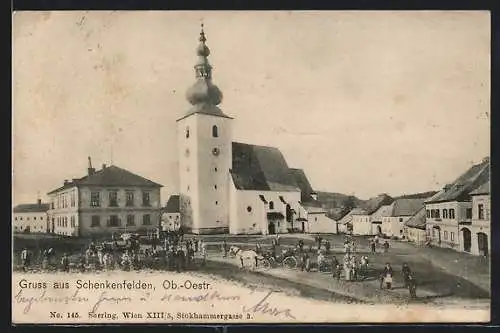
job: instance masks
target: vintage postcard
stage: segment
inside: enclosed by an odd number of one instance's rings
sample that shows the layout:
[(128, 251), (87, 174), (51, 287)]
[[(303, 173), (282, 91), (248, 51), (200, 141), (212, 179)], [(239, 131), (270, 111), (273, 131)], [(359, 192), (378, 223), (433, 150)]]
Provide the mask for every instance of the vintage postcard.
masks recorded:
[(13, 95), (12, 320), (14, 324), (191, 323), (385, 323), (488, 322), (490, 318), (490, 12), (477, 11), (295, 11), (109, 11), (27, 12), (13, 13)]

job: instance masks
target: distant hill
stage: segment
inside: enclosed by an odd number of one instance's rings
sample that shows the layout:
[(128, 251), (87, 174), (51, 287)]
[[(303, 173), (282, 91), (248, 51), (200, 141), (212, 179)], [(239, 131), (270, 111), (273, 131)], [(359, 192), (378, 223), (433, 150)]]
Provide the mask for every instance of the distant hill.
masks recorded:
[(393, 197), (384, 193), (369, 199), (365, 200), (360, 199), (355, 196), (343, 194), (342, 193), (318, 191), (318, 200), (322, 205), (323, 208), (328, 211), (327, 215), (335, 220), (339, 220), (353, 208), (357, 207), (362, 208), (370, 214), (374, 212), (382, 206), (391, 204), (394, 200), (404, 198), (410, 199), (427, 198), (437, 193), (437, 191), (430, 191)]
[(403, 195), (396, 197), (393, 198), (395, 199), (404, 199), (402, 198), (411, 199), (423, 199), (428, 198), (436, 194), (439, 191), (426, 191), (428, 192), (424, 192), (413, 194), (407, 195)]

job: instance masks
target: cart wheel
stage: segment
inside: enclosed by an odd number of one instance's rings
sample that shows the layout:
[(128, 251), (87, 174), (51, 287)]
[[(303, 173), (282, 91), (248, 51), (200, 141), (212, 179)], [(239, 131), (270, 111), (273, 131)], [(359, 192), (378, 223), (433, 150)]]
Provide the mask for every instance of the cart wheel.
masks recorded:
[(269, 270), (271, 268), (271, 264), (269, 260), (267, 259), (263, 259), (262, 261), (261, 259), (261, 264), (263, 269), (265, 270)]
[(289, 256), (291, 257), (286, 257), (283, 261), (283, 266), (289, 269), (295, 269), (297, 266), (297, 261), (295, 257)]

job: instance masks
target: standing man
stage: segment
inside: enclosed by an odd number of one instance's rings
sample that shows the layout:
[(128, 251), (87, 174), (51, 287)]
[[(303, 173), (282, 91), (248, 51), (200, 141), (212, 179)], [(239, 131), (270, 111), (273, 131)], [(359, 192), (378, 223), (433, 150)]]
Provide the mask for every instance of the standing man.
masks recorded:
[(383, 271), (383, 278), (387, 289), (390, 290), (392, 289), (393, 277), (393, 270), (390, 264), (391, 263), (386, 263), (386, 265)]
[(225, 238), (224, 238), (222, 246), (223, 246), (224, 256), (225, 257), (227, 257), (228, 247), (227, 243)]
[(370, 243), (371, 249), (371, 253), (374, 254), (376, 253), (376, 244), (375, 240), (372, 239)]
[(336, 279), (338, 282), (340, 279), (341, 273), (341, 269), (340, 264), (335, 256), (332, 259), (332, 268), (333, 278), (337, 278)]
[(22, 252), (21, 253), (21, 257), (23, 268), (24, 271), (26, 272), (30, 264), (30, 257), (29, 252), (27, 248), (24, 248)]
[(62, 268), (64, 272), (69, 272), (69, 259), (67, 255), (67, 253), (64, 253), (62, 258), (61, 261)]
[(417, 298), (416, 293), (417, 285), (416, 281), (412, 275), (410, 275), (409, 278), (408, 283), (408, 287), (410, 295), (410, 298), (415, 299)]
[(407, 263), (404, 263), (402, 267), (402, 272), (404, 284), (404, 288), (408, 288), (410, 283), (409, 283), (410, 281), (411, 271)]
[(389, 248), (389, 244), (386, 240), (383, 245), (384, 251), (384, 253), (387, 253)]

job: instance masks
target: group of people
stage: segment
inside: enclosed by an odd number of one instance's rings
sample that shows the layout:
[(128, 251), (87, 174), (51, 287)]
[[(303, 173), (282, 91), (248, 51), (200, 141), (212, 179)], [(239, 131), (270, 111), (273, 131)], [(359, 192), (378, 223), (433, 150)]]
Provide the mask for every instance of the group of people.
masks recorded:
[[(416, 293), (417, 285), (416, 281), (408, 264), (404, 263), (401, 271), (403, 279), (403, 288), (408, 289), (411, 298), (416, 298)], [(387, 290), (391, 290), (393, 287), (393, 280), (394, 272), (392, 267), (390, 263), (386, 263), (385, 267), (381, 273), (379, 278), (380, 284), (380, 289), (384, 289), (384, 286)]]
[[(374, 254), (376, 253), (376, 249), (378, 246), (380, 242), (379, 237), (378, 235), (374, 235), (376, 236), (370, 240), (370, 245), (371, 253)], [(385, 253), (389, 252), (388, 251), (390, 246), (387, 240), (386, 239), (382, 245), (383, 251)]]

